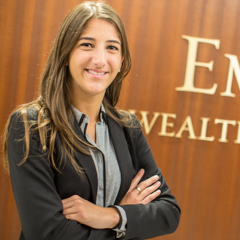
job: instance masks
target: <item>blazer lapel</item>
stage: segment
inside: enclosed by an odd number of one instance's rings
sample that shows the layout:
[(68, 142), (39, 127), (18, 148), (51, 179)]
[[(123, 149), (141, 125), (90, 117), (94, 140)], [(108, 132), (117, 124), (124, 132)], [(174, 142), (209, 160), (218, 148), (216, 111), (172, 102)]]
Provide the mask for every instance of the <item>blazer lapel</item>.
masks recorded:
[[(96, 202), (96, 198), (98, 183), (97, 174), (96, 170), (95, 165), (91, 156), (83, 153), (77, 150), (76, 149), (75, 157), (76, 155), (76, 159), (79, 164), (84, 170), (89, 181), (91, 186), (92, 195), (93, 195), (94, 202)], [(86, 142), (86, 140), (80, 128), (76, 119), (74, 117), (74, 127), (73, 127), (75, 132), (82, 141)]]
[(132, 162), (131, 155), (130, 155), (125, 136), (123, 129), (123, 127), (121, 126), (111, 118), (105, 115), (106, 117), (110, 135), (111, 138), (114, 146), (118, 162), (120, 168), (121, 176), (121, 184), (119, 192), (115, 201), (115, 204), (118, 204), (129, 188), (134, 175), (133, 167)]

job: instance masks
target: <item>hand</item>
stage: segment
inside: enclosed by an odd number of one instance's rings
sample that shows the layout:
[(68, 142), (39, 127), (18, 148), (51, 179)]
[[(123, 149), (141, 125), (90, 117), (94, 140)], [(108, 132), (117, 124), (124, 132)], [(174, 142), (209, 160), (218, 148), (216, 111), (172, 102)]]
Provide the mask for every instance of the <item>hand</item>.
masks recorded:
[(160, 176), (153, 176), (144, 181), (139, 184), (140, 181), (144, 174), (144, 169), (141, 169), (137, 174), (132, 181), (132, 182), (128, 191), (120, 202), (119, 206), (120, 205), (137, 204), (144, 204), (144, 205), (149, 203), (153, 200), (160, 195), (161, 191), (156, 189), (160, 188), (161, 183), (158, 181), (159, 177)]
[(63, 213), (67, 219), (75, 220), (76, 221), (80, 223), (88, 226), (92, 228), (100, 229), (113, 228), (119, 223), (120, 219), (116, 209), (112, 208), (106, 208), (98, 206), (82, 198), (77, 195), (74, 195), (69, 198), (62, 200), (63, 208)]

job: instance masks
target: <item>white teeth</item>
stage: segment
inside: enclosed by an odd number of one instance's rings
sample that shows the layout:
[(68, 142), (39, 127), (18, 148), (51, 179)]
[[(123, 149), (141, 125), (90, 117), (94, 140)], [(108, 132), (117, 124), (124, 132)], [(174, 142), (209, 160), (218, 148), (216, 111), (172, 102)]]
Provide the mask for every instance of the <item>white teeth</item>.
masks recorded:
[(104, 75), (106, 73), (104, 72), (99, 73), (101, 72), (95, 72), (91, 70), (88, 70), (89, 73), (97, 75)]

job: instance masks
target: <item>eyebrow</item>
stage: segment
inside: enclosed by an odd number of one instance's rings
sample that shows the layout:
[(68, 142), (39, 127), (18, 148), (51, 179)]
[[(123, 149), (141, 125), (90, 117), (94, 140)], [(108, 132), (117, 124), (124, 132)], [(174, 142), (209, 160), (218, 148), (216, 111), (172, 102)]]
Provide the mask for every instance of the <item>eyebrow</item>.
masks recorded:
[[(96, 39), (89, 37), (82, 37), (78, 40), (88, 40), (95, 41)], [(108, 40), (105, 42), (110, 42), (119, 44), (120, 46), (121, 44), (119, 41), (115, 40)]]

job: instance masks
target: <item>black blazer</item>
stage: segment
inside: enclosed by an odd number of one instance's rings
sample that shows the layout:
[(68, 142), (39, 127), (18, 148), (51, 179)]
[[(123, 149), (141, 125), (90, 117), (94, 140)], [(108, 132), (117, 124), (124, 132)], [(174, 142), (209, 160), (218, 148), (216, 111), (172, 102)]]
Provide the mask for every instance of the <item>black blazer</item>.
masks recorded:
[[(63, 210), (61, 200), (69, 197), (73, 195), (77, 195), (94, 203), (96, 202), (97, 184), (97, 176), (93, 160), (90, 155), (77, 151), (75, 157), (80, 166), (85, 170), (82, 178), (78, 175), (66, 156), (64, 155), (62, 173), (57, 173), (51, 166), (48, 160), (47, 155), (42, 149), (39, 138), (39, 134), (35, 133), (31, 136), (29, 156), (26, 162), (22, 165), (18, 166), (24, 155), (25, 143), (21, 140), (24, 136), (24, 126), (21, 117), (17, 118), (18, 113), (14, 113), (11, 118), (9, 129), (8, 153), (12, 186), (21, 221), (22, 229), (20, 240), (89, 240), (116, 239), (116, 234), (112, 229), (97, 230), (81, 224), (75, 221), (66, 219), (62, 212)], [(124, 128), (117, 123), (111, 118), (105, 115), (105, 119), (108, 125), (110, 134), (116, 153), (121, 173), (121, 186), (114, 204), (118, 204), (128, 190), (133, 178), (141, 168), (145, 169), (143, 180), (156, 174), (160, 176), (161, 185), (160, 188), (161, 192), (160, 196), (150, 203), (146, 205), (124, 205), (122, 206), (126, 212), (127, 218), (127, 229), (126, 236), (122, 239), (145, 239), (174, 232), (178, 225), (180, 216), (180, 209), (170, 191), (160, 170), (156, 164), (148, 144), (140, 128)], [(55, 157), (59, 156), (62, 142), (57, 134), (55, 152)], [(84, 140), (81, 130), (75, 120), (74, 127), (77, 134)], [(36, 120), (37, 116), (36, 110), (28, 113), (28, 118)]]

